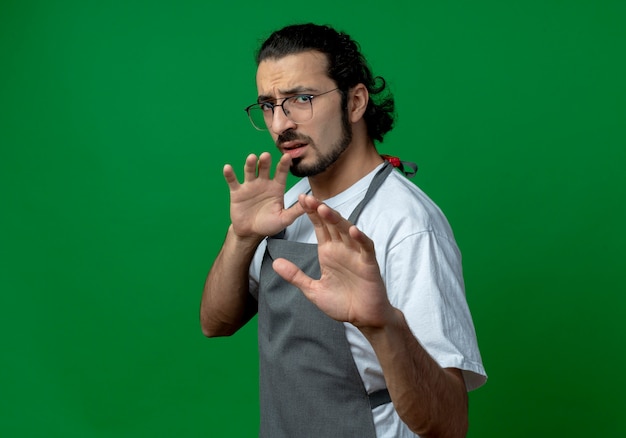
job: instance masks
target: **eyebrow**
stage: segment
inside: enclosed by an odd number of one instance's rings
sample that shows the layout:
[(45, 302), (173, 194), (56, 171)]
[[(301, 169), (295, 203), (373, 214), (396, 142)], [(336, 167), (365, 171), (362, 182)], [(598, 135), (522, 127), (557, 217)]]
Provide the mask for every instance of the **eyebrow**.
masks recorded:
[[(285, 90), (278, 90), (281, 95), (289, 96), (301, 94), (312, 93), (318, 92), (320, 90), (310, 87), (298, 86), (293, 88)], [(257, 99), (257, 103), (270, 101), (277, 99), (273, 96), (269, 95), (259, 95)]]

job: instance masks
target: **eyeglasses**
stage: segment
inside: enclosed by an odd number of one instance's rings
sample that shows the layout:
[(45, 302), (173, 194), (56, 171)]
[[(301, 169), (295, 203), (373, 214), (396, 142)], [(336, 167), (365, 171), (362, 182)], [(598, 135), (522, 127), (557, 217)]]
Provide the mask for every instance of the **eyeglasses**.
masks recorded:
[(305, 123), (313, 118), (313, 110), (312, 103), (315, 98), (340, 89), (336, 88), (316, 95), (308, 94), (299, 94), (284, 98), (282, 104), (274, 103), (270, 101), (259, 102), (249, 106), (245, 109), (252, 124), (256, 129), (262, 131), (266, 130), (272, 125), (274, 113), (276, 107), (281, 107), (286, 117), (293, 122), (297, 124)]

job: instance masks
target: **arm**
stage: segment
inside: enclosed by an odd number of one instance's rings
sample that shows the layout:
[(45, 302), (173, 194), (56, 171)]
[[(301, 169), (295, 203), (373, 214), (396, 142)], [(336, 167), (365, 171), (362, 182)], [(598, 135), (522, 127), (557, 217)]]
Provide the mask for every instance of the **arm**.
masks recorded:
[(401, 311), (394, 309), (395, 318), (381, 327), (359, 328), (372, 345), (382, 367), (386, 383), (398, 415), (413, 431), (423, 437), (463, 437), (467, 435), (468, 421), (468, 404), (466, 387), (460, 370), (452, 368), (441, 368), (422, 347), (410, 330)]
[(371, 344), (380, 362), (395, 409), (410, 429), (422, 436), (464, 436), (467, 429), (467, 396), (461, 372), (455, 369), (442, 369), (428, 354), (411, 332), (401, 312), (390, 304), (375, 256), (373, 242), (353, 225), (325, 205), (309, 196), (301, 196), (299, 200), (314, 225), (317, 237), (321, 276), (319, 280), (312, 280), (290, 262), (284, 259), (277, 259), (273, 266), (278, 274), (302, 290), (306, 297), (332, 318), (353, 324), (361, 331)]
[(248, 271), (252, 258), (260, 240), (254, 238), (248, 239), (239, 237), (233, 230), (232, 224), (228, 230), (223, 246), (214, 262), (205, 282), (201, 303), (200, 312), (201, 327), (204, 335), (208, 337), (223, 336), (229, 336), (233, 334), (253, 317), (256, 312), (256, 301), (248, 291)]
[(255, 155), (248, 156), (244, 166), (244, 182), (240, 184), (231, 165), (224, 166), (224, 176), (229, 187), (231, 200), (230, 213), (232, 223), (226, 236), (224, 244), (213, 265), (206, 279), (200, 307), (200, 320), (203, 333), (207, 337), (231, 335), (244, 325), (256, 312), (256, 301), (250, 295), (248, 289), (248, 270), (257, 247), (265, 236), (274, 234), (285, 228), (304, 212), (299, 204), (284, 210), (283, 198), (291, 159), (289, 155), (284, 155), (277, 165), (274, 179), (270, 178), (271, 157), (269, 153), (262, 153), (258, 159)]

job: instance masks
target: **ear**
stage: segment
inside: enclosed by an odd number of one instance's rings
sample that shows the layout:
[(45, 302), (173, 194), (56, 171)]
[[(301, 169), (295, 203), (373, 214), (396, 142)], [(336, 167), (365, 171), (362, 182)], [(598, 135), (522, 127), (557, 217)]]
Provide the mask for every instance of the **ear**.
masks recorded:
[(363, 116), (367, 107), (369, 100), (369, 93), (365, 85), (361, 83), (359, 83), (351, 89), (349, 97), (348, 105), (349, 117), (351, 122), (354, 123), (360, 120)]

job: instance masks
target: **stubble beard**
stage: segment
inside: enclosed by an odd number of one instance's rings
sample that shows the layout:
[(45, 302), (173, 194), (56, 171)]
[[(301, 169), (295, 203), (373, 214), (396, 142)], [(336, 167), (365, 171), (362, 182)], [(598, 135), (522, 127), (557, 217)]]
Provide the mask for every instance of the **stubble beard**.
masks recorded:
[[(293, 159), (290, 169), (291, 173), (297, 177), (311, 177), (322, 173), (338, 160), (341, 155), (348, 147), (352, 140), (352, 127), (348, 119), (347, 109), (342, 112), (342, 131), (341, 136), (333, 146), (329, 150), (326, 154), (318, 154), (315, 162), (307, 165), (303, 164), (301, 158), (297, 158)], [(320, 151), (311, 142), (310, 145), (313, 145), (313, 149), (318, 152)]]

